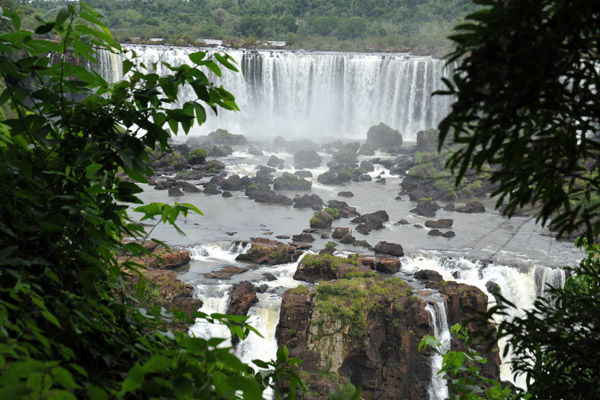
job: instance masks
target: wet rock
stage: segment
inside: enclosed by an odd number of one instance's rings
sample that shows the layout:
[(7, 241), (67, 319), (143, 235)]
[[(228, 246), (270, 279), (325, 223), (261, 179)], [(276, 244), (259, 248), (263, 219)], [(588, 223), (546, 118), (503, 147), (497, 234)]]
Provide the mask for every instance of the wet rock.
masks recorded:
[(343, 227), (339, 227), (335, 228), (332, 234), (332, 237), (335, 238), (339, 239), (346, 235), (346, 234), (350, 234), (352, 233), (351, 228)]
[(340, 237), (340, 242), (344, 244), (354, 244), (354, 243), (356, 239), (349, 233), (346, 233), (341, 239)]
[(493, 281), (487, 281), (485, 285), (487, 291), (493, 295), (502, 294), (500, 285)]
[(425, 222), (425, 226), (429, 228), (442, 229), (447, 229), (451, 228), (453, 224), (453, 220), (451, 219), (440, 219), (438, 220), (428, 220)]
[(477, 201), (473, 201), (468, 203), (464, 206), (456, 208), (456, 211), (464, 213), (481, 213), (485, 212), (485, 208), (483, 204)]
[(299, 255), (293, 247), (277, 241), (265, 238), (251, 238), (252, 242), (251, 247), (247, 253), (238, 255), (236, 258), (237, 261), (247, 261), (259, 264), (264, 264), (273, 265), (287, 263), (291, 262), (297, 259)]
[(320, 166), (322, 161), (321, 157), (320, 157), (316, 151), (308, 149), (304, 150), (300, 150), (294, 154), (294, 166), (297, 168), (316, 168)]
[(454, 238), (456, 236), (455, 232), (451, 231), (448, 231), (442, 234), (442, 236), (446, 238)]
[(274, 179), (272, 174), (276, 171), (274, 168), (266, 167), (268, 166), (264, 166), (260, 165), (257, 169), (254, 179), (255, 184), (256, 183), (261, 183), (269, 185), (272, 184)]
[(204, 191), (202, 191), (206, 194), (215, 195), (223, 193), (214, 186), (208, 184), (204, 186)]
[(349, 206), (346, 202), (334, 200), (330, 200), (327, 204), (328, 208), (333, 208), (337, 209), (341, 217), (346, 218), (347, 218), (359, 215), (356, 211), (356, 208), (354, 207)]
[(416, 151), (423, 152), (434, 152), (438, 150), (438, 145), (439, 131), (436, 129), (430, 129), (417, 132), (417, 138)]
[(310, 195), (296, 196), (293, 200), (294, 208), (311, 208), (318, 211), (322, 209), (324, 202), (319, 196), (315, 194)]
[(205, 278), (210, 279), (220, 279), (227, 280), (231, 278), (231, 276), (242, 273), (248, 271), (248, 268), (239, 267), (233, 266), (226, 266), (217, 271), (215, 271), (203, 274)]
[[(321, 281), (325, 281), (343, 278), (349, 271), (359, 271), (359, 263), (354, 259), (339, 257), (324, 253), (324, 254), (315, 255), (311, 254), (307, 255), (301, 260), (293, 277), (296, 280), (300, 280), (315, 283)], [(363, 268), (364, 271), (369, 271), (369, 268)]]
[(373, 247), (365, 240), (354, 240), (354, 241), (352, 244), (355, 246), (364, 247), (369, 249)]
[(277, 239), (281, 239), (285, 240), (286, 239), (290, 239), (290, 236), (286, 235), (277, 235), (276, 237)]
[(230, 156), (233, 152), (233, 148), (229, 145), (224, 145), (220, 146), (214, 145), (212, 148), (208, 149), (208, 156), (217, 158), (218, 157), (225, 157)]
[(383, 178), (376, 180), (376, 183), (379, 184), (385, 185), (386, 183), (386, 179), (384, 178)]
[(370, 127), (367, 133), (367, 138), (366, 142), (383, 151), (393, 152), (401, 148), (403, 141), (402, 136), (399, 131), (393, 129), (384, 123), (380, 123), (380, 124)]
[(406, 225), (410, 223), (405, 219), (403, 219), (399, 220), (396, 224), (401, 225)]
[(422, 270), (415, 273), (414, 277), (422, 281), (424, 281), (439, 282), (443, 280), (442, 276), (438, 272), (431, 270)]
[(184, 195), (184, 193), (180, 187), (172, 187), (168, 189), (168, 195), (171, 196), (175, 197), (179, 197)]
[(303, 233), (301, 234), (292, 236), (292, 240), (295, 242), (299, 242), (310, 243), (315, 241), (315, 238), (309, 233)]
[(197, 193), (202, 191), (195, 185), (188, 182), (182, 181), (177, 181), (177, 186), (185, 192), (190, 193)]
[(343, 181), (339, 178), (337, 173), (332, 171), (327, 171), (317, 177), (317, 181), (322, 184), (325, 185), (331, 185), (344, 186)]
[(310, 190), (312, 185), (311, 182), (292, 174), (286, 172), (281, 176), (274, 179), (274, 190), (299, 190), (303, 191)]
[(374, 170), (374, 166), (372, 162), (365, 160), (360, 163), (360, 167), (359, 167), (362, 171), (366, 173), (369, 172), (373, 172)]
[(312, 178), (313, 176), (311, 172), (309, 171), (299, 170), (301, 171), (295, 171), (294, 174), (299, 177), (302, 178), (306, 179), (307, 178)]
[(300, 251), (305, 251), (310, 249), (314, 246), (308, 244), (304, 242), (291, 242), (290, 245), (294, 247), (296, 249)]
[(404, 256), (403, 248), (400, 244), (385, 242), (387, 241), (381, 241), (375, 246), (374, 250), (376, 254), (384, 254), (393, 256), (400, 257)]
[(443, 235), (443, 233), (437, 229), (433, 229), (428, 232), (428, 234), (429, 236), (438, 237)]
[(319, 211), (311, 218), (310, 223), (311, 228), (319, 228), (319, 229), (332, 227), (331, 226), (333, 219), (333, 218), (330, 214), (325, 211)]
[(389, 221), (389, 217), (386, 211), (382, 210), (369, 214), (365, 214), (361, 216), (354, 218), (351, 222), (360, 224), (356, 228), (357, 231), (364, 234), (368, 234), (371, 230), (376, 229), (382, 229), (384, 226), (384, 222)]
[(248, 149), (248, 153), (255, 156), (262, 156), (263, 154), (262, 150), (258, 149), (257, 147), (251, 146)]
[(222, 193), (222, 197), (225, 198), (231, 198), (232, 196), (232, 194), (230, 192), (226, 191), (225, 191)]
[(227, 311), (227, 315), (238, 315), (245, 316), (252, 305), (259, 301), (256, 295), (257, 291), (255, 286), (251, 283), (247, 281), (235, 283), (232, 289), (230, 304)]
[(444, 210), (447, 211), (455, 211), (456, 208), (455, 207), (454, 203), (450, 203), (444, 207)]
[(354, 197), (354, 194), (350, 191), (342, 191), (338, 193), (338, 196), (342, 197), (346, 197), (351, 198), (349, 197)]
[(422, 225), (418, 224), (413, 224), (413, 227), (420, 229), (423, 229), (424, 227)]
[(273, 281), (277, 280), (277, 277), (271, 273), (267, 272), (266, 272), (262, 274), (268, 281)]
[(277, 157), (278, 156), (272, 155), (269, 159), (266, 165), (273, 168), (282, 169), (284, 168), (284, 160)]
[(375, 270), (381, 272), (392, 274), (396, 273), (400, 270), (401, 266), (400, 260), (396, 258), (386, 257), (375, 257)]
[(229, 232), (225, 232), (225, 234), (229, 235), (227, 236), (232, 236), (236, 234), (238, 232), (231, 231)]
[(436, 211), (441, 208), (435, 201), (431, 200), (419, 200), (415, 209), (409, 211), (425, 217), (432, 218), (436, 216)]
[(232, 175), (221, 183), (221, 189), (229, 191), (239, 191), (244, 190), (251, 183), (248, 177), (241, 177), (237, 175)]

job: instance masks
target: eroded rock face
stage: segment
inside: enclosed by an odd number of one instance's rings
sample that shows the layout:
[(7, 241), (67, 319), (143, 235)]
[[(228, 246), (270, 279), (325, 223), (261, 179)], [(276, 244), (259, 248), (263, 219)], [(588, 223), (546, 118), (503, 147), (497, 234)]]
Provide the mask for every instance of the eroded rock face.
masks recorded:
[[(411, 295), (405, 283), (398, 279), (380, 280), (370, 278), (355, 280), (342, 280), (331, 283), (321, 283), (319, 287), (329, 286), (338, 288), (334, 291), (347, 294), (337, 298), (319, 294), (317, 288), (310, 292), (305, 288), (287, 291), (283, 297), (280, 322), (277, 331), (278, 344), (287, 346), (290, 350), (290, 355), (304, 360), (300, 367), (308, 376), (307, 381), (315, 392), (314, 399), (327, 399), (327, 392), (323, 392), (328, 385), (317, 385), (313, 376), (323, 372), (342, 375), (355, 384), (362, 381), (365, 398), (390, 400), (395, 399), (420, 400), (428, 398), (427, 392), (431, 377), (430, 354), (418, 351), (418, 343), (425, 334), (430, 334), (429, 317), (425, 309), (425, 303), (419, 298)], [(359, 298), (365, 300), (364, 318), (351, 324), (353, 314), (342, 306)], [(337, 386), (337, 382), (329, 380), (329, 387)]]
[(272, 265), (292, 262), (298, 258), (299, 252), (294, 247), (277, 241), (264, 238), (252, 238), (252, 243), (250, 248), (247, 253), (238, 255), (236, 258), (237, 261), (247, 261), (259, 264), (265, 264)]
[[(418, 344), (425, 334), (433, 334), (424, 300), (412, 294), (411, 289), (400, 279), (353, 278), (321, 283), (315, 289), (301, 287), (284, 292), (277, 335), (279, 347), (285, 345), (290, 349), (290, 355), (304, 360), (300, 367), (312, 392), (304, 399), (326, 399), (330, 389), (335, 388), (346, 378), (355, 384), (362, 381), (364, 398), (421, 400), (427, 398), (431, 380), (431, 352), (418, 351)], [(447, 303), (449, 325), (465, 320), (486, 309), (487, 305), (486, 295), (475, 287), (438, 280), (437, 273), (428, 270), (421, 279), (429, 280), (428, 286), (439, 288)], [(490, 361), (483, 368), (484, 376), (497, 379), (499, 362), (497, 350), (488, 350), (479, 342), (475, 348)], [(472, 323), (468, 329), (490, 328)]]
[(259, 301), (256, 295), (257, 291), (256, 287), (252, 283), (245, 281), (234, 284), (231, 293), (231, 300), (227, 312), (228, 315), (238, 315), (245, 316), (252, 305)]

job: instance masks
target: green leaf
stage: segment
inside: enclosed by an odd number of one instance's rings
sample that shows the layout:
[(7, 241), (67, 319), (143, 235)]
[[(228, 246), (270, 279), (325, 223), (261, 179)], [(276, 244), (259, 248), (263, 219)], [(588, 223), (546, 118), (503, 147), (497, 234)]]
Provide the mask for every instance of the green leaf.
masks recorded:
[(42, 314), (46, 319), (59, 328), (63, 328), (62, 327), (57, 318), (51, 313), (47, 310), (43, 310), (42, 313)]
[(53, 29), (55, 25), (54, 22), (53, 22), (38, 26), (35, 31), (36, 34), (45, 34), (49, 32)]
[(101, 164), (93, 163), (86, 167), (86, 174), (85, 176), (88, 180), (92, 178), (102, 167), (102, 165)]
[(76, 384), (70, 372), (64, 368), (60, 367), (56, 367), (51, 370), (51, 373), (55, 380), (57, 382), (66, 389), (76, 389), (80, 387), (80, 386)]
[(142, 367), (137, 362), (130, 370), (125, 380), (122, 385), (121, 389), (120, 394), (123, 395), (130, 392), (133, 393), (140, 388), (145, 377), (145, 373)]
[(58, 12), (56, 17), (55, 26), (59, 26), (63, 24), (68, 17), (70, 16), (70, 12), (68, 7), (64, 7), (60, 8)]

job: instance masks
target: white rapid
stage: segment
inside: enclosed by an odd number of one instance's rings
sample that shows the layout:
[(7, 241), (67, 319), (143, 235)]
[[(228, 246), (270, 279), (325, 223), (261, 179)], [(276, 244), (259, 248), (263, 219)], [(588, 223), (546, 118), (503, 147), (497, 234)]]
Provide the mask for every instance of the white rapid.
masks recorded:
[[(428, 303), (425, 308), (430, 316), (435, 338), (440, 341), (442, 353), (450, 350), (451, 336), (448, 325), (446, 304), (444, 299), (439, 296), (434, 296), (433, 303)], [(445, 400), (448, 395), (448, 389), (446, 381), (439, 373), (442, 366), (443, 356), (437, 354), (433, 354), (432, 359), (432, 383), (429, 389), (429, 400)]]
[[(411, 257), (406, 256), (402, 258), (402, 272), (411, 274), (419, 270), (427, 269), (436, 271), (441, 274), (444, 280), (450, 280), (471, 285), (477, 287), (487, 294), (490, 306), (495, 303), (493, 292), (498, 289), (504, 297), (515, 305), (517, 309), (508, 309), (513, 313), (505, 318), (511, 319), (522, 314), (524, 310), (531, 309), (537, 296), (543, 295), (547, 282), (555, 286), (564, 284), (564, 271), (557, 268), (552, 268), (534, 264), (530, 261), (522, 260), (518, 264), (510, 265), (504, 265), (490, 261), (474, 261), (459, 257), (453, 258), (437, 256), (432, 254), (424, 254), (419, 256)], [(511, 352), (502, 361), (500, 372), (501, 379), (513, 382), (522, 388), (525, 384), (524, 377), (519, 377), (515, 382), (510, 369)], [(501, 355), (506, 344), (505, 338), (499, 342)], [(499, 315), (496, 321), (500, 322)]]
[[(218, 128), (224, 128), (236, 133), (259, 136), (307, 137), (313, 139), (342, 136), (364, 139), (370, 126), (383, 122), (400, 131), (407, 140), (415, 140), (417, 131), (435, 127), (449, 111), (452, 99), (447, 96), (432, 96), (432, 92), (445, 88), (441, 78), (448, 75), (445, 61), (427, 57), (416, 57), (405, 54), (322, 53), (282, 51), (257, 51), (222, 49), (235, 60), (241, 73), (224, 72), (221, 79), (209, 72), (209, 78), (233, 93), (242, 112), (222, 112), (217, 116), (209, 116), (207, 123), (191, 134), (206, 134)], [(124, 45), (125, 49), (136, 51), (138, 61), (160, 74), (168, 72), (160, 61), (176, 66), (189, 62), (187, 55), (199, 49), (157, 46)], [(116, 57), (101, 51), (98, 56), (100, 73), (111, 82), (121, 78), (122, 68)], [(184, 90), (182, 101), (192, 97), (192, 90)], [(202, 49), (209, 52), (213, 49)]]

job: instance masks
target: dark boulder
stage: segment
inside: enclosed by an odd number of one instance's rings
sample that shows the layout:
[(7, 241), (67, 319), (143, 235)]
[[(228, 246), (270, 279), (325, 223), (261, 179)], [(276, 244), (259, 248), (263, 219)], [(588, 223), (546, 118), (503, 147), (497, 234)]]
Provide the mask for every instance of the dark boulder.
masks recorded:
[(221, 189), (229, 191), (239, 191), (244, 190), (246, 186), (250, 185), (250, 180), (246, 177), (241, 178), (241, 177), (237, 175), (233, 175), (221, 182)]
[(215, 194), (219, 194), (223, 193), (214, 186), (215, 185), (206, 184), (204, 187), (204, 191), (202, 191), (206, 194), (217, 195)]
[(351, 198), (349, 197), (354, 197), (354, 194), (350, 191), (342, 191), (338, 193), (338, 196), (342, 197), (346, 197)]
[(335, 228), (332, 234), (332, 237), (335, 238), (339, 239), (348, 234), (351, 234), (352, 232), (350, 228), (344, 227), (338, 227), (336, 228)]
[(296, 190), (303, 191), (310, 190), (312, 185), (311, 182), (292, 174), (286, 172), (281, 177), (275, 178), (274, 183), (274, 190)]
[(439, 282), (443, 280), (442, 276), (438, 272), (431, 270), (420, 270), (414, 274), (414, 277), (419, 280), (424, 281)]
[(294, 208), (311, 208), (318, 211), (322, 209), (324, 202), (319, 196), (315, 194), (310, 195), (296, 196), (293, 200)]
[(284, 160), (277, 157), (278, 156), (272, 155), (267, 162), (267, 166), (274, 168), (281, 169), (285, 168), (284, 167)]
[(436, 211), (441, 208), (435, 201), (431, 200), (423, 199), (419, 200), (415, 209), (409, 211), (425, 217), (432, 218), (436, 216)]
[(439, 220), (428, 220), (425, 222), (425, 226), (429, 228), (442, 229), (447, 229), (451, 228), (453, 224), (453, 220), (451, 219), (441, 219)]
[(298, 258), (299, 254), (296, 249), (291, 246), (277, 241), (264, 238), (252, 238), (252, 243), (250, 248), (247, 253), (240, 254), (236, 257), (236, 261), (247, 261), (259, 264), (264, 264), (273, 265), (287, 263), (291, 262)]
[(415, 150), (421, 152), (434, 152), (438, 150), (438, 145), (439, 131), (436, 129), (428, 129), (430, 130), (419, 131), (417, 134), (417, 142)]
[(384, 123), (379, 124), (368, 129), (366, 143), (370, 144), (384, 151), (393, 151), (398, 150), (402, 146), (403, 140), (402, 136), (399, 131), (393, 129)]
[(251, 283), (247, 281), (241, 282), (234, 285), (232, 290), (230, 304), (227, 311), (227, 315), (238, 315), (245, 316), (252, 305), (258, 302), (258, 299), (256, 295), (257, 291), (255, 286)]
[(401, 266), (401, 262), (397, 258), (387, 257), (375, 257), (375, 270), (381, 272), (391, 274), (395, 274), (400, 270)]
[(468, 203), (464, 206), (456, 208), (456, 211), (464, 213), (481, 213), (485, 212), (485, 208), (483, 204), (477, 201), (473, 201)]
[(226, 266), (217, 271), (212, 272), (203, 274), (205, 278), (210, 279), (220, 279), (227, 280), (231, 278), (231, 276), (245, 272), (249, 270), (249, 268), (238, 267), (234, 266)]
[(310, 243), (315, 241), (315, 238), (309, 233), (303, 233), (301, 234), (292, 236), (292, 240), (295, 242), (299, 242)]
[(328, 212), (324, 211), (320, 211), (316, 213), (315, 213), (312, 218), (311, 217), (310, 224), (311, 228), (327, 228), (331, 227), (332, 222), (333, 218)]
[(332, 171), (327, 171), (317, 177), (317, 181), (322, 184), (327, 185), (332, 185), (343, 186), (343, 181), (339, 178), (337, 173)]
[(382, 241), (375, 246), (374, 250), (376, 254), (383, 254), (395, 256), (400, 257), (404, 256), (403, 247), (399, 244)]
[(294, 166), (297, 168), (316, 168), (320, 166), (322, 161), (321, 157), (320, 157), (316, 151), (312, 150), (300, 150), (294, 154)]
[(313, 177), (312, 173), (309, 171), (302, 170), (298, 171), (295, 171), (294, 174), (295, 175), (301, 178), (305, 178), (304, 179)]
[(232, 197), (232, 194), (230, 192), (226, 191), (225, 190), (222, 194), (223, 199), (224, 198), (228, 198)]
[(353, 207), (349, 206), (346, 202), (334, 200), (330, 200), (327, 204), (328, 208), (333, 208), (337, 209), (341, 217), (346, 218), (352, 217), (353, 216), (357, 216), (358, 214), (355, 207)]
[(182, 196), (185, 194), (179, 186), (175, 186), (177, 187), (172, 187), (168, 189), (168, 195), (171, 196), (177, 197)]
[(360, 167), (359, 168), (365, 173), (374, 171), (374, 166), (372, 162), (365, 160), (360, 163)]

